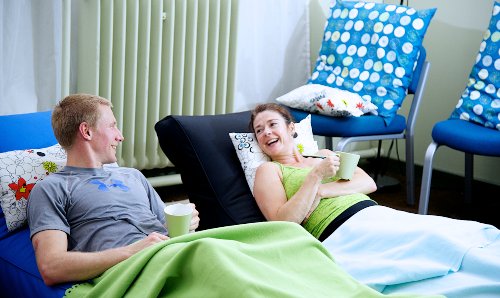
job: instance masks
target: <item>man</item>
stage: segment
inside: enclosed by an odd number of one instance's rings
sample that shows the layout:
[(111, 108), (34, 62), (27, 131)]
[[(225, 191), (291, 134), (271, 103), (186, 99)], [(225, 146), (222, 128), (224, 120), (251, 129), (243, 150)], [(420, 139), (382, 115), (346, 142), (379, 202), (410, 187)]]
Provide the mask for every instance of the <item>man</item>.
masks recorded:
[[(163, 210), (164, 205), (159, 196), (143, 175), (138, 170), (107, 165), (116, 162), (116, 147), (124, 140), (113, 115), (111, 102), (99, 96), (84, 94), (69, 95), (58, 103), (53, 111), (52, 124), (55, 136), (59, 143), (67, 151), (67, 165), (62, 171), (50, 175), (36, 185), (30, 195), (28, 210), (30, 233), (39, 269), (42, 277), (47, 285), (54, 285), (62, 282), (86, 280), (97, 276), (116, 264), (149, 246), (168, 239)], [(193, 203), (193, 215), (190, 229), (195, 230), (199, 223), (198, 213)]]

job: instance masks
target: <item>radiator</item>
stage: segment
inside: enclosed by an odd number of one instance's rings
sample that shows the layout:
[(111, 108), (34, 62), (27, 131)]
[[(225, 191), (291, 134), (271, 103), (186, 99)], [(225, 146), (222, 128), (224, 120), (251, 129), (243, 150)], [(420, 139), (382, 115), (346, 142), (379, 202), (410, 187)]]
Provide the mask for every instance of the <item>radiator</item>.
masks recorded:
[[(114, 113), (125, 140), (116, 153), (120, 165), (142, 169), (164, 168), (172, 165), (160, 149), (154, 127), (157, 121), (170, 114), (194, 115), (217, 114), (233, 112), (234, 102), (237, 5), (237, 0), (82, 0), (75, 2), (63, 0), (63, 53), (71, 42), (69, 31), (75, 32), (75, 28), (71, 28), (70, 5), (76, 5), (73, 25), (77, 27), (77, 46), (71, 47), (71, 70), (62, 73), (76, 73), (76, 92), (97, 94), (112, 101)], [(68, 90), (69, 77), (63, 85), (63, 93)], [(67, 69), (67, 60), (63, 59), (63, 70)], [(68, 57), (67, 51), (62, 57)]]

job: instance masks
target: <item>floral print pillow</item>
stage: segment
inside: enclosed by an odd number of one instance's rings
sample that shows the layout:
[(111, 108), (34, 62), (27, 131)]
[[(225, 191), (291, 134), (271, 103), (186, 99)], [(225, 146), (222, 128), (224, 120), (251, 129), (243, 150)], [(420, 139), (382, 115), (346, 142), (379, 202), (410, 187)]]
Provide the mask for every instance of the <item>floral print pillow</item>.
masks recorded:
[(36, 183), (52, 173), (57, 172), (65, 166), (66, 162), (66, 153), (58, 143), (50, 147), (39, 149), (18, 150), (0, 153), (0, 204), (6, 220), (8, 230), (12, 231), (23, 226), (27, 220), (27, 205), (30, 193)]
[(298, 109), (313, 113), (336, 117), (347, 117), (351, 116), (358, 117), (366, 113), (377, 115), (377, 106), (370, 102), (370, 98), (364, 99), (359, 94), (348, 91), (319, 84), (306, 84), (295, 89), (286, 94), (279, 97), (275, 100), (280, 103), (289, 107)]
[[(258, 167), (263, 163), (271, 159), (261, 150), (253, 133), (229, 133), (229, 135), (235, 148), (238, 158), (244, 171), (247, 182), (253, 195), (253, 188), (255, 177), (255, 173)], [(305, 155), (313, 155), (318, 152), (318, 145), (313, 136), (311, 122), (311, 116), (309, 115), (298, 123), (295, 123), (295, 131), (297, 132), (297, 136), (294, 140), (295, 144), (300, 152)]]

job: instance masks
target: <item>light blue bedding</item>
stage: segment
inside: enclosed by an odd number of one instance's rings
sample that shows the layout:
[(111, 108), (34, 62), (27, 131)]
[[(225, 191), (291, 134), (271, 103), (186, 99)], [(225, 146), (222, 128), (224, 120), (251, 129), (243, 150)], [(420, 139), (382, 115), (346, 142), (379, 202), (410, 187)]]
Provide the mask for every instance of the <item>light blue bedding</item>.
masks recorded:
[(442, 276), (428, 279), (416, 282), (393, 286), (388, 286), (384, 289), (384, 293), (389, 293), (416, 292), (424, 294), (429, 293), (442, 293), (451, 298), (455, 297), (480, 298), (496, 298), (500, 297), (500, 236), (495, 241), (484, 247), (476, 247), (469, 250), (464, 257), (460, 269), (456, 272)]
[(381, 206), (373, 206), (359, 212), (347, 221), (322, 243), (331, 252), (337, 263), (358, 280), (383, 293), (406, 292), (443, 294), (449, 297), (489, 297), (500, 297), (500, 231), (493, 226), (472, 221), (456, 220), (443, 217), (429, 215), (425, 216), (404, 212)]

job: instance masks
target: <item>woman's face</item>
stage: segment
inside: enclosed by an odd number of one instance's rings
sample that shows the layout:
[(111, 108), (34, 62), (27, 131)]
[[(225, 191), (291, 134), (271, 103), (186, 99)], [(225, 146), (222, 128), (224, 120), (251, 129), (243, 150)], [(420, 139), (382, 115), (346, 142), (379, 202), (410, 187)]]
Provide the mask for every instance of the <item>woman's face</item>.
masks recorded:
[(293, 150), (293, 123), (288, 125), (280, 113), (273, 111), (264, 111), (256, 115), (253, 125), (255, 133), (259, 146), (265, 153), (271, 157), (281, 154), (290, 154)]

